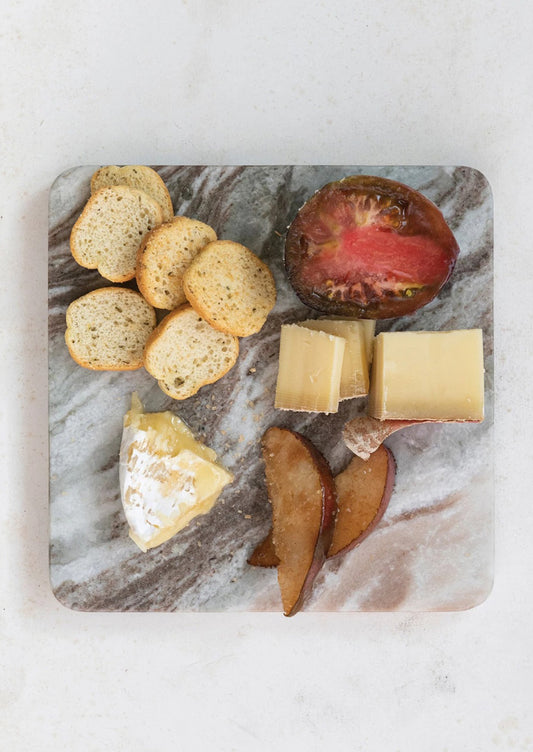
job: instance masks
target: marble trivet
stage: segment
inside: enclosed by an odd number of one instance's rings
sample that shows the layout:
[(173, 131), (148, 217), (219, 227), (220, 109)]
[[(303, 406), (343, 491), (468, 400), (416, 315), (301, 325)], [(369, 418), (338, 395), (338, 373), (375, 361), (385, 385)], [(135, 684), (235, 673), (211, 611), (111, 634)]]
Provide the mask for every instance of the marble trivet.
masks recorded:
[[(422, 192), (440, 207), (462, 250), (453, 275), (435, 300), (412, 316), (378, 323), (378, 330), (439, 330), (482, 327), (485, 352), (486, 416), (482, 424), (423, 424), (400, 431), (386, 440), (397, 461), (396, 485), (389, 507), (377, 529), (358, 547), (344, 557), (327, 562), (317, 580), (306, 611), (413, 611), (466, 609), (483, 602), (492, 588), (493, 570), (493, 214), (491, 190), (484, 176), (470, 167), (386, 166), (156, 166), (168, 186), (176, 214), (190, 215), (213, 226), (219, 237), (240, 241), (265, 260), (275, 276), (278, 292), (277, 305), (260, 333), (242, 340), (239, 362), (222, 380), (181, 403), (168, 398), (144, 370), (121, 373), (88, 371), (74, 364), (64, 343), (66, 307), (86, 291), (110, 284), (96, 273), (78, 266), (69, 252), (69, 233), (90, 194), (90, 178), (97, 166), (82, 166), (61, 173), (51, 188), (49, 222), (49, 418), (50, 440), (50, 578), (54, 595), (68, 608), (91, 611), (282, 611), (275, 571), (248, 566), (247, 557), (269, 529), (270, 518), (259, 446), (261, 435), (271, 424), (292, 427), (312, 439), (337, 473), (352, 456), (342, 441), (342, 428), (349, 419), (365, 411), (365, 399), (343, 401), (337, 415), (281, 412), (273, 409), (280, 324), (305, 319), (310, 313), (289, 288), (282, 265), (285, 230), (304, 201), (325, 183), (353, 174), (372, 174), (399, 180)], [(186, 421), (198, 437), (214, 449), (235, 478), (209, 514), (199, 518), (163, 546), (142, 554), (128, 536), (119, 494), (118, 459), (123, 419), (133, 391), (138, 392), (148, 411), (173, 410)]]

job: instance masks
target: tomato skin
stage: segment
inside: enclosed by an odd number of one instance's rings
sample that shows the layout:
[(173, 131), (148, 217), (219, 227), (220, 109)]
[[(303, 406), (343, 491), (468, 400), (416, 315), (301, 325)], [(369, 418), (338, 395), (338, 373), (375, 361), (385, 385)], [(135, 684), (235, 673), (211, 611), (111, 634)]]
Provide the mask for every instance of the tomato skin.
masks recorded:
[(351, 176), (324, 186), (301, 208), (288, 230), (285, 249), (285, 265), (289, 280), (296, 293), (305, 304), (323, 313), (362, 318), (385, 319), (412, 313), (434, 298), (452, 273), (459, 251), (456, 240), (438, 208), (422, 194), (405, 185), (389, 179), (372, 176)]

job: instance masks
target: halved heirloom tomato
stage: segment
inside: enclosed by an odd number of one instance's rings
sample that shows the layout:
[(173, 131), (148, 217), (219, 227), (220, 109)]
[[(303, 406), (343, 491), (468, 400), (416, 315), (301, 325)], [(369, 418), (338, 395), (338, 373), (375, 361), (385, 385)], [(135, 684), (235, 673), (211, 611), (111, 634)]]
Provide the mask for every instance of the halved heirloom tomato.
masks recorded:
[(303, 303), (323, 313), (360, 318), (385, 319), (410, 314), (433, 299), (450, 276), (459, 252), (458, 244), (439, 209), (421, 193), (403, 184), (386, 178), (370, 176), (352, 176), (326, 185), (313, 195), (300, 210), (288, 230), (285, 251), (285, 265), (290, 283)]

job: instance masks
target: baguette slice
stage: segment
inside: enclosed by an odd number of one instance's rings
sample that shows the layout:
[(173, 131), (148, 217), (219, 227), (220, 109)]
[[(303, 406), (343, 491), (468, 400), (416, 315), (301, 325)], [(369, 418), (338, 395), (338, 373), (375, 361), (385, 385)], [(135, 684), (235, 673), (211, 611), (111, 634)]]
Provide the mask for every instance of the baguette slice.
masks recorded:
[(70, 238), (70, 246), (73, 257), (81, 266), (91, 269), (97, 269), (103, 277), (113, 282), (122, 282), (132, 279), (135, 275), (137, 252), (145, 234), (161, 223), (163, 218), (160, 205), (152, 198), (145, 193), (122, 185), (103, 188), (92, 195), (74, 226)]
[(185, 294), (192, 307), (207, 321), (218, 330), (237, 336), (245, 337), (260, 331), (276, 301), (276, 290), (273, 276), (268, 267), (246, 247), (233, 241), (219, 240), (209, 244), (197, 255), (184, 274), (183, 285)]
[(135, 189), (144, 191), (159, 203), (163, 212), (163, 221), (169, 221), (174, 215), (171, 197), (165, 184), (157, 172), (148, 166), (140, 165), (131, 165), (120, 167), (112, 165), (101, 167), (91, 178), (91, 194), (104, 187), (118, 185), (126, 185)]
[(160, 388), (171, 397), (177, 400), (183, 400), (193, 395), (204, 385), (215, 382), (228, 372), (236, 362), (239, 351), (239, 342), (236, 337), (217, 331), (205, 321), (187, 304), (166, 315), (151, 335), (145, 349), (144, 366), (147, 371), (158, 380)]
[(148, 302), (159, 309), (172, 310), (187, 302), (183, 287), (183, 276), (185, 271), (195, 257), (206, 244), (217, 239), (214, 229), (199, 221), (182, 216), (178, 216), (156, 228), (146, 235), (142, 243), (137, 256), (136, 276), (139, 289)]
[(108, 287), (95, 290), (73, 301), (67, 308), (65, 340), (71, 356), (79, 365), (92, 370), (134, 370), (143, 366), (143, 354), (145, 345), (156, 324), (156, 315), (154, 310), (142, 297), (138, 292), (126, 288)]

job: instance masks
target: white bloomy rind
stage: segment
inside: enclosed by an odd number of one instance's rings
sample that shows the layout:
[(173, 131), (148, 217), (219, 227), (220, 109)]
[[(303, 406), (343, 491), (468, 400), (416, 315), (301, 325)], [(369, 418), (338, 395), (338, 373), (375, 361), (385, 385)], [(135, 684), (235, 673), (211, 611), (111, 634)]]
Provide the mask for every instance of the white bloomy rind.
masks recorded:
[[(207, 448), (195, 441), (189, 431), (177, 416), (168, 413), (167, 431), (162, 432), (151, 426), (142, 429), (131, 416), (139, 416), (138, 412), (133, 409), (126, 415), (120, 451), (119, 472), (121, 497), (131, 539), (144, 551), (159, 545), (169, 539), (186, 526), (196, 516), (207, 513), (213, 506), (223, 488), (233, 480), (233, 476), (217, 463), (205, 458)], [(182, 431), (174, 432), (176, 421), (181, 423)], [(188, 434), (187, 448), (183, 446), (183, 433)], [(160, 426), (164, 413), (155, 414)], [(198, 444), (198, 454), (194, 450), (194, 443)]]

